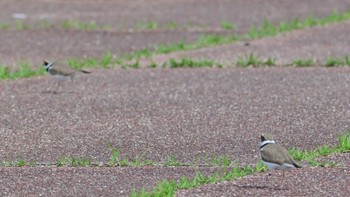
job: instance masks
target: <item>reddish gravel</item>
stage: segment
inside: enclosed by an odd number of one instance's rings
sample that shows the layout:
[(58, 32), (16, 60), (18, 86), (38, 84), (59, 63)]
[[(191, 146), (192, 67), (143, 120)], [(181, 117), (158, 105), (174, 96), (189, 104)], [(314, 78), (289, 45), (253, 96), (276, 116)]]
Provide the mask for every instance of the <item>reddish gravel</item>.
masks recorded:
[(212, 173), (215, 169), (207, 168), (199, 168), (201, 169), (178, 167), (142, 167), (144, 168), (135, 167), (113, 168), (115, 167), (105, 168), (86, 168), (70, 167), (72, 168), (62, 167), (58, 168), (52, 167), (32, 167), (8, 168), (0, 168), (0, 195), (3, 196), (129, 196), (131, 190), (141, 191), (143, 187), (147, 190), (152, 189), (158, 181), (165, 179), (172, 179), (179, 180), (182, 176), (193, 177), (198, 169), (202, 174)]
[[(0, 82), (0, 162), (23, 159), (27, 161), (44, 162), (56, 162), (61, 155), (92, 158), (96, 162), (106, 162), (111, 156), (108, 144), (121, 149), (120, 157), (130, 159), (138, 158), (164, 162), (172, 155), (182, 162), (192, 162), (197, 158), (200, 165), (213, 155), (228, 155), (242, 164), (254, 165), (258, 160), (258, 143), (260, 134), (267, 131), (273, 133), (277, 141), (286, 147), (297, 147), (310, 150), (322, 144), (336, 145), (339, 132), (350, 130), (350, 77), (350, 68), (300, 68), (218, 69), (202, 69), (164, 69), (114, 70), (92, 71), (92, 75), (78, 75), (73, 83), (66, 81), (59, 94), (51, 95), (48, 91), (54, 88), (53, 80), (46, 77)], [(223, 19), (235, 23), (238, 32), (245, 32), (250, 26), (260, 23), (264, 17), (275, 23), (290, 20), (296, 17), (304, 18), (313, 12), (316, 16), (326, 16), (335, 8), (341, 11), (349, 9), (350, 1), (339, 0), (327, 1), (304, 1), (272, 0), (268, 1), (188, 0), (169, 1), (161, 0), (115, 1), (106, 0), (92, 1), (65, 1), (29, 0), (15, 1), (5, 0), (0, 2), (0, 22), (13, 22), (12, 13), (25, 13), (29, 17), (24, 21), (33, 24), (43, 19), (57, 24), (66, 19), (86, 21), (94, 20), (97, 24), (110, 25), (112, 29), (105, 31), (82, 31), (57, 29), (41, 30), (0, 30), (0, 60), (6, 64), (16, 63), (20, 60), (26, 60), (37, 66), (44, 59), (64, 59), (70, 57), (96, 57), (110, 50), (114, 55), (155, 45), (154, 44), (193, 40), (204, 33), (217, 31)], [(18, 168), (0, 167), (0, 196), (110, 196), (127, 196), (132, 188), (139, 190), (144, 187), (149, 191), (160, 179), (178, 179), (183, 175), (193, 177), (196, 169), (184, 167), (169, 168), (159, 167), (146, 167), (114, 168), (96, 167), (84, 168), (26, 167)], [(344, 196), (349, 193), (349, 158), (348, 153), (322, 158), (340, 163), (338, 168), (303, 168), (286, 174), (287, 189), (279, 189), (280, 172), (273, 172), (269, 182), (265, 181), (266, 174), (257, 174), (234, 181), (206, 186), (195, 189), (179, 191), (177, 196), (231, 196), (235, 195), (334, 196)], [(280, 63), (295, 58), (313, 57), (321, 60), (329, 55), (341, 57), (348, 52), (348, 22), (294, 32), (276, 37), (252, 41), (248, 47), (242, 43), (181, 54), (196, 57), (208, 57), (222, 61), (232, 62), (242, 51), (255, 53), (261, 57), (276, 57)], [(147, 21), (155, 21), (162, 26), (172, 21), (182, 26), (193, 23), (193, 28), (174, 31), (157, 30), (148, 32), (125, 31), (141, 19)], [(214, 168), (199, 168), (202, 173), (209, 174), (215, 172)], [(172, 55), (157, 59), (173, 57)]]
[(2, 41), (2, 45), (0, 45), (0, 58), (2, 63), (6, 65), (15, 65), (21, 60), (27, 60), (30, 64), (38, 66), (42, 63), (43, 59), (58, 60), (64, 60), (69, 57), (84, 58), (102, 58), (102, 56), (108, 52), (117, 55), (146, 48), (152, 48), (158, 44), (164, 44), (172, 42), (190, 41), (194, 41), (199, 35), (203, 35), (204, 33), (189, 32), (184, 34), (180, 32), (136, 32), (132, 33), (124, 32), (83, 31), (73, 30), (51, 29), (49, 30), (28, 30), (24, 31), (6, 30), (0, 30), (0, 40)]
[(5, 82), (0, 82), (0, 107), (4, 113), (0, 114), (2, 139), (0, 137), (0, 160), (15, 160), (20, 158), (42, 162), (56, 162), (60, 155), (89, 156), (98, 161), (107, 161), (111, 155), (107, 144), (122, 148), (121, 155), (128, 158), (143, 157), (147, 159), (163, 162), (172, 154), (183, 162), (191, 162), (197, 157), (203, 162), (202, 158), (213, 154), (220, 155), (227, 154), (240, 162), (247, 164), (256, 163), (259, 137), (262, 132), (270, 132), (275, 134), (276, 140), (288, 147), (299, 147), (305, 149), (312, 149), (317, 145), (336, 145), (338, 133), (350, 128), (349, 98), (350, 68), (267, 68), (265, 69), (153, 69), (97, 71), (88, 76), (79, 75), (74, 83), (66, 81), (60, 94), (54, 95), (44, 92), (55, 87), (52, 79), (45, 77)]

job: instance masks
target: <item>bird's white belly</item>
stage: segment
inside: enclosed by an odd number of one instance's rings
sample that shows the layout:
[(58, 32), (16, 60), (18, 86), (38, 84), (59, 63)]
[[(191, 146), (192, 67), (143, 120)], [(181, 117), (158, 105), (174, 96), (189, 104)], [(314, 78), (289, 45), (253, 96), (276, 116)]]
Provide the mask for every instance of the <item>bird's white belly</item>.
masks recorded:
[(269, 169), (270, 170), (287, 170), (294, 167), (293, 165), (285, 163), (281, 165), (274, 163), (263, 161), (263, 162)]
[(68, 79), (69, 77), (62, 75), (53, 75), (51, 76), (58, 80), (63, 81)]

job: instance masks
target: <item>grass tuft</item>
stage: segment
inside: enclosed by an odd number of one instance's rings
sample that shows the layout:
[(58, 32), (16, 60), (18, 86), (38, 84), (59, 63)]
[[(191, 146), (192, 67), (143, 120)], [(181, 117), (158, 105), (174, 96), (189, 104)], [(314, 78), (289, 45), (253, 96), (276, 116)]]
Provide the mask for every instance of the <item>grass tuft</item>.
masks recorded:
[(58, 159), (57, 166), (60, 167), (64, 166), (81, 167), (87, 167), (91, 166), (92, 160), (90, 158), (72, 157), (66, 156), (62, 156)]
[(350, 131), (347, 132), (349, 133), (345, 133), (338, 135), (338, 139), (339, 143), (337, 147), (338, 151), (342, 153), (350, 152)]
[(45, 71), (44, 69), (40, 67), (39, 69), (33, 69), (26, 63), (20, 63), (20, 64), (16, 70), (11, 72), (9, 71), (9, 67), (4, 66), (0, 65), (0, 80), (9, 79), (26, 78), (34, 76), (42, 75), (46, 72)]
[(211, 60), (201, 59), (203, 60), (196, 60), (188, 58), (182, 58), (181, 60), (171, 59), (167, 62), (166, 62), (161, 66), (165, 67), (176, 68), (188, 67), (192, 68), (203, 67), (219, 67), (223, 66)]
[(236, 63), (237, 66), (241, 67), (256, 66), (260, 64), (261, 64), (261, 63), (260, 59), (252, 54), (249, 54), (242, 58), (243, 57), (239, 57)]
[(7, 167), (19, 167), (30, 166), (34, 166), (37, 164), (34, 162), (28, 162), (22, 159), (15, 161), (4, 161), (2, 162), (2, 166)]
[(234, 24), (230, 23), (229, 21), (223, 20), (221, 23), (221, 25), (222, 29), (227, 30), (233, 30), (235, 28)]
[(306, 60), (302, 59), (297, 59), (295, 60), (294, 60), (292, 64), (297, 67), (308, 67), (315, 64), (313, 60), (311, 59), (304, 59)]

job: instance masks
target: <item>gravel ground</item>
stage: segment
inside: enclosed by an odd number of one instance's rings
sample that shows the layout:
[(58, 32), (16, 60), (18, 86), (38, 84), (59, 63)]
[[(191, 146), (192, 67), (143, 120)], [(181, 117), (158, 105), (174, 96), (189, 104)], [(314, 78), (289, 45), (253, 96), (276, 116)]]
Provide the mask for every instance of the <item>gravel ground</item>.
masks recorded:
[(215, 1), (207, 0), (136, 0), (132, 1), (114, 0), (100, 0), (96, 1), (90, 0), (71, 1), (61, 0), (19, 0), (15, 2), (11, 0), (1, 0), (0, 5), (2, 11), (0, 14), (1, 21), (6, 22), (14, 22), (13, 13), (23, 13), (27, 15), (26, 22), (33, 23), (38, 23), (42, 20), (46, 20), (52, 23), (60, 23), (64, 20), (76, 20), (88, 22), (93, 21), (101, 25), (107, 25), (116, 30), (123, 30), (134, 29), (137, 24), (141, 22), (158, 22), (159, 28), (166, 27), (172, 22), (176, 24), (177, 28), (196, 29), (221, 29), (221, 21), (226, 20), (234, 24), (239, 31), (246, 31), (252, 24), (260, 24), (264, 18), (274, 23), (294, 19), (295, 17), (302, 18), (308, 17), (311, 13), (315, 16), (325, 16), (334, 10), (345, 11), (350, 8), (350, 0), (320, 0), (316, 1), (310, 0), (298, 0), (294, 1), (284, 0), (271, 0), (267, 1), (255, 0), (246, 1), (242, 0), (219, 0)]
[(163, 44), (173, 42), (177, 42), (186, 41), (190, 42), (195, 40), (199, 35), (203, 35), (205, 33), (190, 32), (186, 33), (178, 32), (135, 32), (131, 33), (123, 32), (84, 31), (55, 29), (49, 29), (47, 30), (28, 30), (24, 31), (8, 30), (0, 30), (0, 39), (3, 43), (0, 47), (0, 56), (1, 62), (5, 65), (10, 65), (15, 66), (22, 60), (36, 66), (41, 65), (44, 59), (57, 60), (65, 60), (68, 58), (96, 58), (100, 59), (105, 53), (110, 52), (115, 55), (119, 55), (133, 51), (148, 48), (152, 48), (158, 44)]
[(276, 140), (288, 147), (296, 147), (312, 149), (317, 145), (329, 144), (333, 145), (337, 143), (337, 135), (342, 131), (350, 128), (349, 97), (350, 68), (262, 68), (260, 69), (153, 69), (96, 71), (89, 75), (79, 75), (74, 82), (66, 81), (58, 94), (54, 95), (47, 92), (56, 85), (52, 79), (47, 77), (1, 82), (0, 107), (4, 113), (0, 115), (2, 126), (0, 131), (3, 136), (0, 140), (0, 160), (15, 160), (20, 158), (42, 162), (56, 162), (60, 155), (87, 156), (99, 161), (107, 161), (110, 156), (109, 144), (121, 148), (122, 156), (129, 158), (142, 157), (163, 163), (171, 154), (183, 162), (191, 162), (197, 157), (228, 154), (234, 159), (245, 164), (256, 163), (259, 137), (262, 132), (270, 132), (275, 134)]
[[(108, 145), (121, 148), (120, 157), (130, 159), (138, 158), (164, 162), (172, 155), (182, 162), (193, 162), (197, 157), (200, 164), (213, 155), (228, 155), (242, 164), (252, 165), (257, 162), (259, 136), (263, 132), (272, 132), (277, 141), (286, 147), (297, 147), (310, 150), (322, 144), (336, 145), (338, 133), (350, 129), (350, 101), (349, 80), (350, 68), (269, 68), (247, 69), (186, 69), (92, 70), (92, 75), (78, 75), (74, 82), (66, 81), (58, 94), (50, 94), (55, 85), (53, 79), (45, 77), (0, 82), (0, 162), (22, 160), (40, 162), (56, 162), (61, 155), (84, 157), (89, 157), (96, 162), (106, 162), (111, 155)], [(0, 22), (12, 22), (12, 13), (25, 13), (28, 17), (24, 22), (35, 23), (43, 19), (58, 23), (66, 19), (76, 19), (110, 25), (113, 29), (106, 31), (82, 31), (55, 29), (37, 30), (0, 30), (0, 60), (8, 65), (25, 59), (37, 66), (44, 59), (64, 59), (68, 57), (87, 57), (98, 56), (109, 50), (117, 54), (150, 46), (159, 42), (174, 42), (182, 39), (191, 40), (208, 31), (216, 32), (222, 20), (227, 20), (237, 24), (237, 32), (245, 32), (252, 24), (259, 24), (264, 17), (273, 22), (285, 21), (298, 17), (303, 18), (312, 13), (318, 16), (328, 15), (334, 8), (343, 11), (349, 9), (349, 1), (338, 0), (330, 1), (254, 1), (255, 3), (243, 1), (184, 1), (112, 1), (108, 0), (90, 1), (12, 1), (0, 1)], [(9, 168), (0, 167), (0, 196), (35, 196), (44, 195), (55, 196), (128, 195), (131, 189), (152, 188), (161, 178), (178, 179), (183, 175), (194, 176), (195, 169), (187, 167), (166, 168), (162, 167), (107, 168), (103, 167), (78, 168), (33, 167)], [(331, 155), (328, 159), (339, 162), (340, 166), (336, 168), (314, 168), (306, 167), (286, 174), (287, 189), (279, 189), (280, 172), (273, 172), (270, 178), (271, 186), (265, 179), (267, 173), (254, 175), (230, 182), (204, 186), (197, 189), (178, 191), (178, 196), (220, 196), (245, 195), (343, 196), (349, 193), (349, 154)], [(244, 48), (267, 51), (282, 60), (299, 55), (309, 54), (307, 49), (314, 52), (311, 57), (319, 58), (327, 55), (342, 56), (347, 47), (348, 22), (250, 42), (249, 48), (239, 45), (221, 47), (202, 50), (211, 57), (231, 60), (232, 51)], [(128, 31), (140, 18), (165, 24), (172, 20), (181, 25), (191, 22), (196, 30), (165, 31), (160, 29), (148, 32), (138, 32)], [(201, 168), (202, 173), (212, 173), (214, 168)]]
[(158, 181), (165, 179), (174, 179), (178, 180), (183, 176), (193, 177), (198, 169), (202, 174), (210, 174), (215, 169), (207, 168), (199, 168), (201, 169), (178, 167), (142, 167), (106, 168), (86, 168), (70, 167), (72, 168), (62, 167), (58, 168), (52, 167), (32, 167), (8, 168), (0, 168), (0, 195), (3, 196), (128, 196), (133, 189), (140, 191), (143, 187), (147, 190), (152, 189)]

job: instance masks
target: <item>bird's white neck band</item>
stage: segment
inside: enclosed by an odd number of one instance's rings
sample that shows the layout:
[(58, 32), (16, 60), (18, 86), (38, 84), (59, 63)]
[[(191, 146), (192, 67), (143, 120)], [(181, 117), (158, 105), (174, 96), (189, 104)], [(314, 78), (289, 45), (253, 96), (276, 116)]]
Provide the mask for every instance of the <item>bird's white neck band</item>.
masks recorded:
[(275, 144), (275, 141), (273, 140), (268, 140), (261, 142), (260, 148), (266, 145), (267, 144)]

